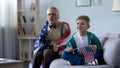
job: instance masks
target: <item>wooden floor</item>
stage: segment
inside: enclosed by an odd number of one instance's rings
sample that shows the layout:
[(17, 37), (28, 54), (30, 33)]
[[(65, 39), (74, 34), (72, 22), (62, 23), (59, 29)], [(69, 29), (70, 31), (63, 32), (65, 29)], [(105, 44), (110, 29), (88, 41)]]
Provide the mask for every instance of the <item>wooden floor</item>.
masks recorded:
[(31, 61), (24, 61), (24, 68), (28, 68), (29, 66), (29, 62)]
[(19, 60), (8, 59), (4, 58), (0, 58), (0, 68), (24, 68), (24, 62)]

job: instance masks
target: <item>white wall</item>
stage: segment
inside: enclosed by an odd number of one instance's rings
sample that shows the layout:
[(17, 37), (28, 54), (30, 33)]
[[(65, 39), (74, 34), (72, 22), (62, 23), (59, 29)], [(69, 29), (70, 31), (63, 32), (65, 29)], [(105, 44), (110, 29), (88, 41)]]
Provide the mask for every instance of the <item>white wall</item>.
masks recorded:
[(60, 21), (65, 21), (69, 22), (70, 25), (72, 30), (72, 34), (74, 32), (76, 32), (76, 21), (75, 23), (76, 18), (80, 15), (88, 15), (91, 19), (91, 28), (89, 30), (99, 36), (102, 33), (107, 31), (108, 32), (120, 32), (120, 26), (119, 28), (120, 22), (120, 12), (112, 12), (113, 0), (102, 0), (102, 5), (100, 6), (93, 6), (93, 5), (89, 7), (76, 7), (76, 0), (40, 0), (40, 16), (41, 14), (40, 23), (43, 24), (46, 20), (46, 12), (47, 8), (51, 6), (55, 6), (59, 9), (60, 13)]

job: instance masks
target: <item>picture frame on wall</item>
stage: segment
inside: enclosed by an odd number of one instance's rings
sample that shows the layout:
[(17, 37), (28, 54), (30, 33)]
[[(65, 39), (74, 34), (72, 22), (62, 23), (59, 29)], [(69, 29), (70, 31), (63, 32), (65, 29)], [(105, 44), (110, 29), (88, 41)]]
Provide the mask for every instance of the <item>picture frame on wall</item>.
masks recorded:
[(82, 7), (91, 6), (91, 0), (76, 0), (76, 6), (78, 7)]
[(93, 0), (93, 6), (101, 6), (102, 4), (102, 0)]

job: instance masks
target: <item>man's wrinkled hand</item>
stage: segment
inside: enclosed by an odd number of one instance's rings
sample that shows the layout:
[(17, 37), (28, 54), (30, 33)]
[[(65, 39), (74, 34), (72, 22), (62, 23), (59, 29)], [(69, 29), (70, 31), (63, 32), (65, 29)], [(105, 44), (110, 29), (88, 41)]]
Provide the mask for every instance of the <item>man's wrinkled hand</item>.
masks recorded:
[(54, 51), (57, 52), (58, 52), (58, 46), (56, 44), (53, 48)]

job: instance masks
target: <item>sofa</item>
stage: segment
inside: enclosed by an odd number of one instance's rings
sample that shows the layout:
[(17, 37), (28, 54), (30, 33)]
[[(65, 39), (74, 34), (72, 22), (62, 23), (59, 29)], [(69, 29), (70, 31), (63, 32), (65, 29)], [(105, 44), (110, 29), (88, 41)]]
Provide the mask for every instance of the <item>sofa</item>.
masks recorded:
[(99, 63), (101, 64), (95, 66), (81, 65), (70, 65), (67, 63), (69, 62), (61, 58), (53, 60), (51, 63), (49, 68), (120, 68), (120, 33), (104, 32), (106, 33), (102, 33), (102, 34), (99, 38), (102, 44), (103, 52), (103, 57), (100, 57), (103, 59), (99, 60), (103, 63)]

